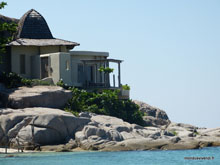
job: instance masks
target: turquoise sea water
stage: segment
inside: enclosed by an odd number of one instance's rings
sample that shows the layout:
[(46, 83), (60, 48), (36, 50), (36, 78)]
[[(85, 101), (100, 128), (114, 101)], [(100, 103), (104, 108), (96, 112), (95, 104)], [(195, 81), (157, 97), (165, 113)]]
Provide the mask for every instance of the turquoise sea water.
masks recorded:
[[(115, 152), (79, 152), (57, 153), (28, 153), (14, 154), (15, 157), (5, 157), (5, 154), (0, 154), (0, 165), (136, 165), (134, 164), (141, 165), (180, 165), (184, 164), (189, 165), (220, 165), (220, 147), (210, 147), (212, 148), (207, 148), (195, 150), (190, 150), (168, 151), (137, 151)], [(204, 160), (195, 160), (197, 159), (206, 159)], [(190, 159), (185, 159), (186, 156)]]

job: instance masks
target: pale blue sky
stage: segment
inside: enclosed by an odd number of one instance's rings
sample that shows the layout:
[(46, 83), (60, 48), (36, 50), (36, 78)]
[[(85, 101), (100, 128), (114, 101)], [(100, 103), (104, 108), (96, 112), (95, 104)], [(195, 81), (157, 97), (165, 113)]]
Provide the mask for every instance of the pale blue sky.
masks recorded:
[(131, 98), (141, 100), (166, 111), (172, 121), (177, 122), (190, 123), (202, 127), (220, 127), (220, 18), (220, 0), (214, 0), (113, 0), (109, 1), (97, 0), (85, 0), (81, 1), (77, 0), (39, 0), (35, 1), (27, 0), (7, 0), (8, 6), (0, 13), (9, 16), (19, 18), (29, 9), (34, 8), (44, 16), (52, 32), (55, 37), (78, 42), (82, 44), (74, 50), (87, 50), (108, 51), (111, 57), (125, 60), (122, 64), (122, 83), (131, 85)]

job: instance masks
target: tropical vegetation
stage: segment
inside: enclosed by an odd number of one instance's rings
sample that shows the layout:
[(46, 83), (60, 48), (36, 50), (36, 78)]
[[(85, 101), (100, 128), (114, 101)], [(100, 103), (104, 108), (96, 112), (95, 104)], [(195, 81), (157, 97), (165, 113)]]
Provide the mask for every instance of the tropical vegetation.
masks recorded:
[[(1, 35), (0, 38), (0, 53), (5, 53), (5, 48), (7, 43), (8, 43), (13, 39), (13, 35), (16, 31), (17, 24), (13, 23), (9, 23), (3, 22), (5, 23), (0, 22), (0, 34), (3, 34), (5, 32), (9, 33), (9, 36), (7, 36)], [(6, 2), (0, 2), (0, 10), (4, 8), (7, 4)], [(2, 56), (0, 56), (0, 63), (2, 63)]]
[(76, 88), (71, 88), (73, 96), (72, 97), (67, 104), (65, 110), (71, 112), (76, 115), (81, 112), (89, 112), (93, 113), (106, 115), (113, 116), (120, 118), (130, 123), (134, 123), (136, 124), (143, 125), (143, 120), (142, 115), (137, 104), (136, 104), (129, 99), (123, 100), (118, 99), (119, 91), (117, 90), (112, 90), (92, 91), (90, 92), (88, 91)]
[(6, 88), (16, 88), (22, 86), (27, 86), (29, 87), (37, 85), (50, 85), (50, 83), (37, 79), (29, 79), (23, 78), (19, 75), (17, 73), (11, 72), (10, 73), (2, 72), (0, 75), (0, 83), (4, 84)]

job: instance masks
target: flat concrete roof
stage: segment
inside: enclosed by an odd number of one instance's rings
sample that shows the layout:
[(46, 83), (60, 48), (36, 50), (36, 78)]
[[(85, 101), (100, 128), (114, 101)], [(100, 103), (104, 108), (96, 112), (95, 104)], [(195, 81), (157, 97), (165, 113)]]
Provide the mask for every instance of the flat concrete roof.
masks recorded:
[(109, 53), (108, 52), (104, 52), (92, 51), (70, 51), (70, 55), (74, 55), (87, 56), (99, 56), (108, 57), (109, 55)]

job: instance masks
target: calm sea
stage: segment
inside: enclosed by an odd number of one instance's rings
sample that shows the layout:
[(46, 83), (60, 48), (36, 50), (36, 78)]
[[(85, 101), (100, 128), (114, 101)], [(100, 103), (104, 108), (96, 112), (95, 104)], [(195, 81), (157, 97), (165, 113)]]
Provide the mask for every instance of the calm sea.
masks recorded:
[(0, 165), (115, 165), (136, 165), (134, 164), (141, 165), (179, 165), (183, 164), (190, 165), (220, 165), (220, 147), (212, 147), (208, 148), (193, 150), (166, 151), (146, 151), (112, 152), (82, 152), (60, 153), (29, 153), (15, 154), (14, 153), (15, 157), (6, 158), (4, 154), (0, 154)]

